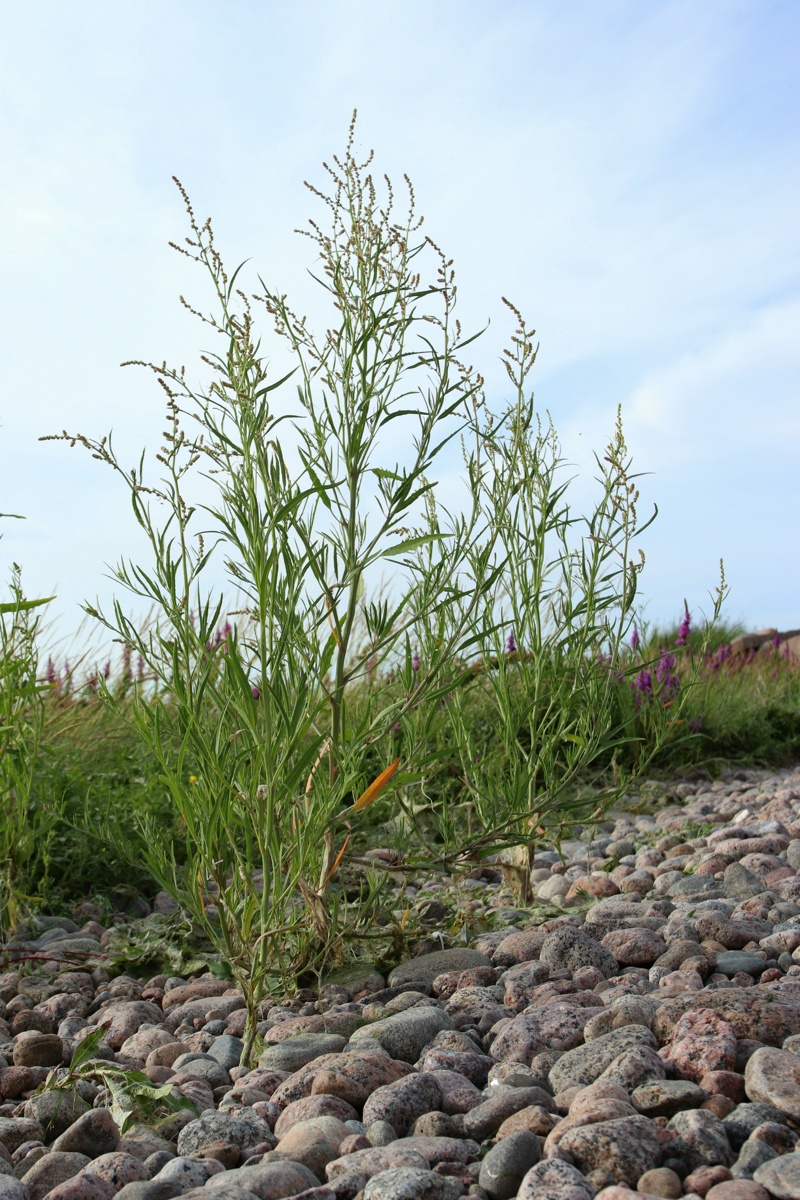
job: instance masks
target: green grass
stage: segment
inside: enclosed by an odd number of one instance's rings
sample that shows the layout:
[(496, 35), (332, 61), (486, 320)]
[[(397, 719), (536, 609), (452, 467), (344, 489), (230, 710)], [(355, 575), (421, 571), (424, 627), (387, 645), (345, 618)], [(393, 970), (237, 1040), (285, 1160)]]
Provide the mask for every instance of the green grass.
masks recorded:
[[(155, 817), (166, 838), (174, 839), (180, 855), (181, 824), (154, 762), (132, 728), (109, 711), (87, 685), (74, 678), (70, 688), (54, 683), (47, 694), (44, 744), (35, 775), (34, 802), (47, 808), (63, 805), (63, 818), (48, 832), (28, 866), (27, 895), (39, 898), (39, 906), (59, 910), (92, 895), (120, 908), (131, 889), (152, 896), (156, 887), (145, 871), (131, 869), (100, 836), (104, 823), (110, 819), (123, 831), (134, 831), (137, 817), (145, 811)], [(705, 767), (713, 776), (734, 765), (783, 766), (800, 760), (800, 662), (785, 658), (780, 648), (770, 660), (727, 659), (715, 649), (701, 669), (673, 735), (652, 764), (655, 770), (680, 773), (690, 767)], [(462, 782), (459, 765), (447, 744), (447, 723), (443, 720), (429, 729), (435, 766), (425, 783), (426, 802), (413, 815), (420, 828), (426, 829), (426, 811), (445, 808), (466, 826), (470, 819), (470, 798)], [(405, 845), (413, 824), (404, 817), (402, 796), (379, 800), (370, 811), (370, 819), (354, 835), (354, 849), (362, 851), (374, 845)], [(479, 679), (468, 695), (466, 710), (476, 745), (488, 750), (495, 735), (485, 684)], [(640, 741), (627, 751), (629, 757), (648, 753), (649, 713), (646, 703), (637, 710), (629, 676), (619, 682), (614, 699), (633, 721)], [(656, 657), (661, 646), (674, 645), (675, 630), (652, 635), (636, 657), (643, 663)], [(595, 765), (591, 783), (611, 783), (614, 772), (626, 764), (608, 759)], [(370, 686), (390, 690), (397, 685), (391, 680), (374, 680)], [(393, 752), (402, 755), (403, 732), (397, 730)], [(112, 684), (121, 693), (130, 684), (121, 674)], [(700, 729), (693, 733), (688, 726), (699, 719)], [(723, 630), (722, 647), (728, 643), (730, 631)], [(631, 653), (628, 668), (636, 665)]]

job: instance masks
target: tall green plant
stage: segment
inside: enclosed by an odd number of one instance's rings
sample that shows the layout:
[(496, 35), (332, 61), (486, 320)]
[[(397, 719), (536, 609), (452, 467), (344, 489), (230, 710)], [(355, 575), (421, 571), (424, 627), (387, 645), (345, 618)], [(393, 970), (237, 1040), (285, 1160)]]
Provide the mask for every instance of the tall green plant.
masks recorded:
[[(326, 208), (328, 223), (307, 229), (320, 265), (315, 276), (331, 303), (331, 327), (317, 337), (281, 294), (265, 285), (250, 298), (226, 272), (209, 222), (198, 222), (183, 188), (191, 233), (179, 250), (204, 270), (215, 302), (213, 313), (196, 312), (218, 343), (204, 358), (210, 380), (196, 388), (178, 368), (151, 366), (166, 397), (167, 423), (155, 481), (146, 473), (144, 456), (132, 471), (121, 466), (110, 440), (67, 435), (121, 475), (150, 548), (150, 563), (120, 562), (115, 575), (125, 589), (154, 606), (158, 619), (143, 633), (118, 600), (110, 612), (87, 609), (144, 659), (153, 685), (137, 685), (130, 718), (159, 765), (186, 835), (180, 849), (143, 813), (138, 845), (127, 847), (198, 922), (224, 955), (245, 995), (249, 1019), (244, 1061), (250, 1054), (261, 1000), (275, 977), (327, 959), (370, 920), (378, 883), (370, 876), (355, 903), (336, 885), (361, 814), (384, 790), (397, 801), (424, 794), (426, 774), (439, 754), (429, 734), (444, 712), (451, 723), (452, 750), (478, 818), (474, 845), (524, 840), (543, 783), (557, 797), (559, 772), (574, 774), (612, 736), (598, 713), (591, 652), (599, 631), (620, 642), (639, 570), (616, 558), (632, 536), (626, 466), (613, 463), (587, 536), (568, 546), (573, 524), (547, 459), (551, 436), (540, 437), (524, 386), (535, 356), (524, 326), (508, 361), (515, 392), (507, 411), (494, 419), (485, 405), (482, 376), (461, 357), (469, 344), (455, 316), (456, 290), (450, 261), (420, 231), (412, 187), (401, 218), (389, 182), (381, 201), (367, 161), (355, 158), (352, 126), (345, 155), (328, 166), (329, 190), (310, 189)], [(502, 779), (475, 762), (455, 696), (476, 685), (475, 657), (486, 666), (500, 655), (497, 734), (506, 751)], [(514, 713), (501, 649), (511, 624), (545, 655), (524, 681), (522, 713)], [(262, 304), (296, 364), (291, 374), (271, 382), (255, 326), (253, 303)], [(216, 639), (225, 601), (206, 580), (215, 551), (240, 595), (235, 623)], [(464, 463), (464, 503), (448, 511), (436, 495), (436, 474), (451, 465), (460, 436)], [(449, 857), (468, 850), (438, 813)], [(553, 538), (559, 580), (545, 587)], [(273, 395), (295, 396), (292, 415)], [(206, 498), (195, 490), (198, 471), (206, 478)], [(523, 754), (518, 724), (531, 726)], [(119, 709), (119, 698), (106, 688), (104, 702)], [(391, 581), (380, 594), (378, 577), (391, 570)], [(562, 679), (548, 682), (547, 662)]]
[(0, 603), (0, 940), (16, 927), (22, 903), (26, 900), (26, 869), (56, 819), (55, 811), (45, 809), (35, 794), (35, 773), (42, 745), (45, 718), (44, 705), (45, 685), (39, 680), (37, 637), (39, 617), (33, 612), (53, 598), (31, 600), (25, 598), (22, 588), (20, 566), (13, 564), (9, 587), (10, 599)]

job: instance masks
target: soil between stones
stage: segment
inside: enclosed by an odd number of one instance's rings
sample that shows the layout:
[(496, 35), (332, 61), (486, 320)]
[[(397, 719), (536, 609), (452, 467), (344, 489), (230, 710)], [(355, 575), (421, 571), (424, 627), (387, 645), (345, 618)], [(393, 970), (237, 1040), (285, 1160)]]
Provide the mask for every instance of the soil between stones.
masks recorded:
[[(252, 1071), (238, 1066), (244, 1017), (242, 997), (215, 976), (135, 978), (69, 967), (70, 954), (99, 950), (106, 929), (90, 912), (42, 919), (5, 957), (19, 956), (20, 968), (0, 975), (0, 1200), (171, 1200), (283, 1200), (458, 1200), (469, 1195), (495, 1200), (629, 1200), (634, 1196), (707, 1196), (709, 1200), (761, 1200), (800, 1197), (800, 769), (777, 772), (739, 771), (719, 781), (660, 785), (674, 800), (652, 817), (616, 811), (596, 834), (538, 854), (530, 877), (538, 899), (559, 913), (542, 921), (541, 908), (519, 909), (496, 868), (480, 869), (456, 885), (468, 912), (493, 915), (494, 927), (467, 947), (446, 948), (402, 962), (387, 978), (367, 966), (263, 1009), (263, 1053)], [(121, 1137), (106, 1091), (84, 1080), (75, 1092), (36, 1092), (52, 1068), (65, 1065), (82, 1038), (102, 1027), (100, 1056), (140, 1071), (193, 1103), (157, 1130), (136, 1124)], [(434, 921), (443, 918), (454, 883), (441, 878), (409, 892)], [(21, 965), (35, 954), (36, 971)]]

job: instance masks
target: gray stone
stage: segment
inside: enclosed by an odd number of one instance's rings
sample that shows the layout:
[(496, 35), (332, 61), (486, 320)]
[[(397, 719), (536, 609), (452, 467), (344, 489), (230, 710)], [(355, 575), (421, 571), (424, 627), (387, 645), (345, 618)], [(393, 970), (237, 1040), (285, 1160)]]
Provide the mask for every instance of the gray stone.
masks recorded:
[(753, 1180), (765, 1188), (777, 1200), (797, 1200), (800, 1196), (800, 1153), (791, 1153), (779, 1157), (759, 1167), (753, 1175)]
[(90, 1106), (75, 1090), (58, 1088), (43, 1092), (30, 1098), (25, 1104), (25, 1116), (40, 1123), (44, 1129), (47, 1138), (57, 1137), (63, 1133), (81, 1116), (90, 1110)]
[(55, 1187), (78, 1174), (91, 1161), (83, 1154), (52, 1151), (34, 1163), (25, 1176), (25, 1184), (28, 1189), (31, 1200), (40, 1200)]
[(327, 1180), (335, 1185), (337, 1192), (345, 1183), (352, 1188), (352, 1195), (364, 1187), (369, 1179), (381, 1172), (403, 1167), (424, 1170), (429, 1168), (428, 1160), (401, 1139), (387, 1146), (361, 1150), (341, 1157), (329, 1163), (326, 1168)]
[(20, 1118), (0, 1117), (0, 1142), (11, 1154), (27, 1141), (45, 1141), (45, 1130), (38, 1121), (28, 1118)]
[(439, 975), (455, 971), (463, 971), (481, 966), (493, 966), (490, 958), (476, 950), (461, 948), (454, 948), (434, 952), (401, 962), (389, 975), (388, 982), (391, 987), (413, 980), (424, 980), (431, 982)]
[(0, 1200), (29, 1200), (29, 1191), (26, 1185), (12, 1176), (4, 1176), (0, 1175)]
[(603, 1185), (621, 1181), (633, 1189), (641, 1175), (659, 1165), (661, 1160), (661, 1146), (653, 1123), (645, 1116), (634, 1116), (598, 1122), (570, 1129), (560, 1138), (559, 1147), (568, 1153), (572, 1161), (584, 1174), (597, 1173), (603, 1175)]
[(225, 1170), (223, 1165), (215, 1159), (198, 1160), (187, 1157), (176, 1157), (167, 1163), (154, 1177), (152, 1182), (158, 1182), (165, 1181), (175, 1188), (174, 1195), (181, 1194), (195, 1187), (202, 1187), (212, 1177)]
[(395, 1082), (378, 1088), (368, 1097), (363, 1110), (363, 1121), (368, 1127), (379, 1121), (388, 1122), (401, 1138), (408, 1133), (414, 1123), (421, 1114), (440, 1110), (442, 1095), (433, 1073), (419, 1073), (410, 1075)]
[(500, 1140), (488, 1153), (482, 1162), (478, 1182), (490, 1196), (491, 1200), (508, 1200), (516, 1196), (523, 1177), (541, 1158), (542, 1143), (540, 1138), (533, 1133), (520, 1131), (508, 1135)]
[(679, 1139), (681, 1149), (679, 1155), (689, 1166), (691, 1170), (708, 1165), (719, 1165), (730, 1167), (734, 1156), (722, 1121), (711, 1111), (699, 1108), (677, 1113), (671, 1119), (668, 1126)]
[(386, 1121), (382, 1120), (374, 1122), (366, 1128), (366, 1136), (373, 1146), (378, 1147), (386, 1146), (398, 1140), (398, 1135), (394, 1128)]
[(205, 1053), (192, 1052), (178, 1056), (172, 1064), (172, 1068), (176, 1073), (187, 1074), (206, 1080), (212, 1088), (231, 1086), (231, 1080), (227, 1070), (215, 1059)]
[(178, 1187), (175, 1180), (157, 1180), (136, 1181), (124, 1185), (116, 1194), (116, 1200), (169, 1200), (178, 1194)]
[(108, 1110), (103, 1107), (85, 1112), (58, 1137), (53, 1143), (52, 1149), (58, 1151), (71, 1151), (85, 1154), (92, 1159), (115, 1150), (119, 1144), (120, 1138), (119, 1128)]
[(351, 1036), (350, 1043), (351, 1047), (368, 1048), (371, 1041), (376, 1041), (386, 1049), (393, 1059), (414, 1064), (418, 1060), (422, 1050), (441, 1030), (454, 1028), (451, 1018), (438, 1007), (426, 1006), (409, 1009), (360, 1028)]
[(746, 900), (760, 894), (764, 891), (764, 883), (760, 877), (736, 861), (725, 869), (723, 876), (723, 885), (726, 897), (730, 897), (739, 900)]
[(459, 1200), (462, 1194), (461, 1184), (455, 1179), (425, 1169), (397, 1168), (381, 1172), (371, 1178), (367, 1183), (363, 1193), (364, 1200)]
[(212, 1176), (202, 1189), (203, 1200), (220, 1200), (232, 1185), (252, 1193), (260, 1200), (282, 1200), (319, 1185), (320, 1181), (310, 1170), (299, 1163), (289, 1162), (269, 1161), (249, 1166), (238, 1168)]
[(755, 1139), (748, 1139), (741, 1148), (738, 1156), (730, 1171), (735, 1179), (751, 1180), (760, 1167), (778, 1157), (778, 1152), (765, 1142)]
[(209, 1048), (207, 1053), (216, 1060), (228, 1071), (239, 1064), (244, 1047), (242, 1039), (229, 1034), (222, 1034), (216, 1038)]
[(573, 926), (564, 926), (553, 931), (546, 939), (541, 949), (540, 960), (551, 967), (559, 969), (564, 968), (572, 971), (584, 966), (595, 966), (607, 978), (618, 974), (618, 965), (613, 955), (585, 932)]
[(738, 1151), (758, 1126), (768, 1122), (785, 1122), (787, 1118), (775, 1106), (762, 1102), (754, 1103), (740, 1103), (723, 1121), (727, 1137), (734, 1151)]
[(271, 1133), (269, 1125), (252, 1110), (233, 1116), (217, 1111), (209, 1110), (183, 1127), (178, 1136), (177, 1147), (179, 1155), (188, 1155), (218, 1139), (246, 1148), (270, 1139)]
[(517, 1194), (517, 1200), (594, 1200), (595, 1190), (578, 1169), (559, 1159), (542, 1160), (530, 1169), (524, 1177)]
[(649, 1117), (662, 1116), (670, 1116), (685, 1109), (699, 1107), (707, 1097), (707, 1093), (698, 1085), (687, 1080), (664, 1080), (653, 1082), (638, 1087), (632, 1092), (631, 1101), (640, 1112)]
[(765, 959), (757, 954), (738, 950), (717, 953), (715, 965), (718, 972), (731, 978), (739, 971), (746, 972), (757, 979), (765, 969)]
[(622, 1053), (643, 1046), (655, 1049), (657, 1044), (654, 1035), (646, 1027), (639, 1025), (628, 1025), (597, 1038), (562, 1055), (550, 1069), (549, 1082), (555, 1095), (573, 1085), (585, 1086), (596, 1081), (609, 1065)]
[(268, 1046), (258, 1058), (258, 1067), (293, 1072), (298, 1070), (322, 1055), (336, 1053), (342, 1050), (347, 1043), (347, 1039), (339, 1034), (309, 1033), (298, 1035), (281, 1042)]
[(745, 1068), (745, 1089), (749, 1099), (755, 1101), (763, 1101), (773, 1105), (793, 1120), (800, 1120), (800, 1056), (784, 1050), (762, 1047), (751, 1056)]
[(492, 1136), (506, 1119), (525, 1108), (536, 1105), (552, 1112), (553, 1106), (552, 1097), (540, 1087), (506, 1087), (499, 1085), (491, 1087), (491, 1094), (487, 1100), (468, 1111), (464, 1116), (464, 1130), (467, 1136), (480, 1141)]

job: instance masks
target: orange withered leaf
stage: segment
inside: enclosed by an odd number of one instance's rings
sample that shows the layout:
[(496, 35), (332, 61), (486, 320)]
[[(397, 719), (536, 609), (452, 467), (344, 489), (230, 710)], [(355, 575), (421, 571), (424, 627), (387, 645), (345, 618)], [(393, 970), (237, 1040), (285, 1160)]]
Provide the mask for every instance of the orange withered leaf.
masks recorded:
[(388, 766), (366, 789), (347, 812), (351, 814), (363, 810), (375, 800), (389, 782), (397, 770), (401, 761), (399, 757)]

